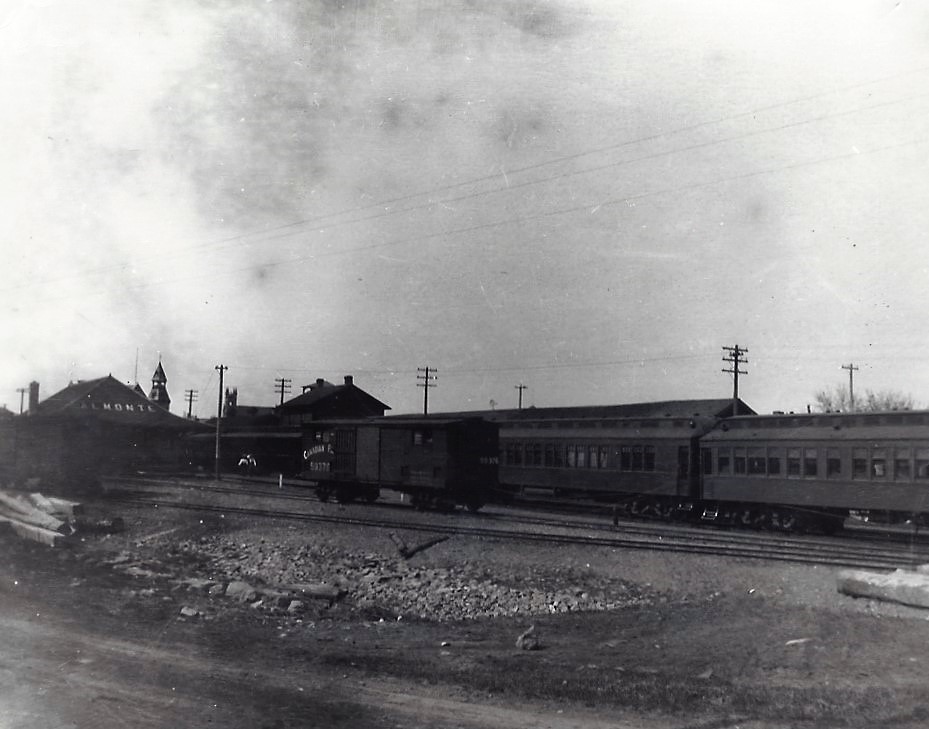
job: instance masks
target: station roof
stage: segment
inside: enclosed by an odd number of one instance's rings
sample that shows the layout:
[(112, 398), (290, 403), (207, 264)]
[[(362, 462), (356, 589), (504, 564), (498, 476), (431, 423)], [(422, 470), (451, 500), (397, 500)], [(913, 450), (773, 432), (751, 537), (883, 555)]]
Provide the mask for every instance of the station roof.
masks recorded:
[(124, 384), (109, 375), (95, 380), (78, 381), (40, 402), (28, 414), (28, 419), (46, 421), (58, 418), (85, 419), (124, 425), (141, 426), (194, 430), (203, 427), (192, 421), (174, 415), (146, 397), (137, 389)]

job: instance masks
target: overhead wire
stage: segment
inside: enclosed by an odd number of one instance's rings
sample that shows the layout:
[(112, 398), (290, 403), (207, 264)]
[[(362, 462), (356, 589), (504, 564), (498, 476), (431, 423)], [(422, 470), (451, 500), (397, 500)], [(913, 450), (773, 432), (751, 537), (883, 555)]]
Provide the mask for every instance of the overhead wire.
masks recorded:
[[(883, 107), (929, 96), (928, 92), (806, 119), (760, 130), (756, 130), (616, 162), (508, 185), (389, 211), (381, 210), (373, 215), (339, 222), (323, 227), (329, 229), (430, 207), (437, 204), (455, 202), (487, 195), (505, 193), (511, 190), (552, 181), (686, 152), (839, 117)], [(594, 148), (509, 170), (506, 175), (515, 175), (595, 154), (599, 154), (685, 133), (694, 130), (801, 103), (850, 90), (878, 84), (927, 71), (929, 67), (921, 68), (777, 103), (699, 123), (602, 147)], [(339, 217), (346, 214), (368, 210), (491, 180), (499, 180), (500, 174), (492, 174), (413, 193), (295, 221), (259, 231), (247, 232), (187, 247), (177, 253), (174, 258), (186, 257), (200, 250), (211, 249), (221, 250), (224, 244), (239, 241), (236, 245), (247, 245), (274, 240), (303, 232), (299, 230), (274, 236), (270, 234)], [(93, 268), (43, 280), (33, 280), (5, 288), (0, 291), (10, 291), (32, 286), (125, 269), (127, 264), (116, 264), (109, 266)], [(265, 236), (256, 240), (242, 240), (254, 236)], [(163, 261), (166, 256), (163, 252), (156, 258)]]
[[(299, 256), (277, 261), (264, 262), (260, 265), (264, 268), (272, 268), (326, 257), (356, 253), (460, 234), (476, 232), (493, 228), (579, 212), (593, 213), (603, 208), (632, 202), (660, 195), (680, 193), (753, 178), (765, 175), (891, 151), (928, 142), (929, 137), (921, 137), (866, 150), (855, 150), (841, 154), (770, 167), (718, 178), (709, 181), (697, 182), (599, 201), (594, 204), (589, 203), (540, 212), (536, 214), (512, 217), (464, 227), (405, 237), (387, 241)], [(244, 266), (219, 273), (212, 271), (190, 276), (134, 283), (124, 282), (125, 289), (136, 290), (172, 283), (186, 282), (208, 278), (212, 279), (253, 270), (254, 266)], [(73, 294), (67, 294), (60, 297), (41, 299), (36, 303), (71, 299)], [(81, 296), (106, 295), (105, 291), (98, 290)]]

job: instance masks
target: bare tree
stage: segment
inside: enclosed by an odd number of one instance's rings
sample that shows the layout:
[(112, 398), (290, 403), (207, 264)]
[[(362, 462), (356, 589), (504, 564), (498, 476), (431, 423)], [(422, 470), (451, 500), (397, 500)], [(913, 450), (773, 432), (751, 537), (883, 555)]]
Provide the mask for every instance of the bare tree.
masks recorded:
[(848, 389), (842, 385), (837, 385), (832, 388), (819, 391), (815, 395), (818, 412), (868, 412), (910, 410), (914, 408), (914, 400), (912, 396), (898, 391), (886, 390), (875, 392), (867, 389), (863, 396), (856, 393), (854, 408), (851, 407)]

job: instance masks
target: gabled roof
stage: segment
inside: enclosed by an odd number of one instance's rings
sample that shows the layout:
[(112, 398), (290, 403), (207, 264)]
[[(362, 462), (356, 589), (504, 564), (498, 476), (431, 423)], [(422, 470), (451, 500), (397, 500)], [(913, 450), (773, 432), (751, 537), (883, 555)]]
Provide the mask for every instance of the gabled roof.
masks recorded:
[(286, 414), (290, 412), (304, 412), (312, 410), (325, 401), (350, 397), (357, 399), (374, 409), (389, 410), (389, 406), (375, 398), (353, 384), (336, 385), (326, 382), (322, 382), (310, 387), (302, 394), (284, 403), (278, 407), (279, 412)]
[(127, 425), (137, 425), (165, 427), (184, 429), (194, 429), (198, 426), (191, 421), (174, 415), (147, 398), (135, 388), (122, 383), (109, 375), (102, 378), (74, 383), (42, 401), (29, 413), (29, 417), (37, 419), (70, 418), (84, 418)]

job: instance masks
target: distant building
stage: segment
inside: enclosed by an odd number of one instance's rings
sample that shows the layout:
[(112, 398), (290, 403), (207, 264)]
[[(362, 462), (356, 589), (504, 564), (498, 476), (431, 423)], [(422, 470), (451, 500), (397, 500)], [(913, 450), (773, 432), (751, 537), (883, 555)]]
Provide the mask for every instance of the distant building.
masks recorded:
[[(276, 407), (244, 405), (238, 404), (238, 393), (235, 387), (224, 392), (223, 419), (220, 425), (221, 438), (220, 467), (224, 472), (241, 470), (239, 463), (249, 464), (247, 472), (257, 474), (280, 473), (288, 475), (299, 473), (303, 466), (302, 447), (302, 425), (313, 422), (382, 416), (389, 407), (355, 385), (352, 376), (345, 376), (343, 384), (336, 385), (321, 378), (303, 388), (302, 394)], [(197, 466), (207, 471), (215, 465), (215, 436), (204, 433), (190, 438)], [(215, 426), (215, 417), (209, 421)]]
[(7, 477), (20, 482), (31, 477), (39, 477), (47, 484), (66, 492), (96, 484), (101, 476), (178, 467), (184, 465), (186, 459), (184, 434), (200, 427), (188, 420), (172, 415), (161, 405), (145, 397), (138, 389), (122, 383), (109, 375), (95, 380), (78, 381), (40, 402), (38, 382), (30, 384), (30, 406), (27, 414), (2, 422), (4, 450), (1, 466)]
[(282, 426), (299, 426), (305, 423), (321, 420), (382, 416), (391, 408), (356, 386), (351, 375), (346, 375), (342, 385), (337, 385), (318, 378), (314, 384), (305, 386), (302, 394), (284, 403), (276, 409)]

